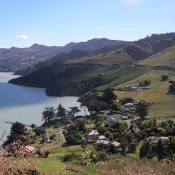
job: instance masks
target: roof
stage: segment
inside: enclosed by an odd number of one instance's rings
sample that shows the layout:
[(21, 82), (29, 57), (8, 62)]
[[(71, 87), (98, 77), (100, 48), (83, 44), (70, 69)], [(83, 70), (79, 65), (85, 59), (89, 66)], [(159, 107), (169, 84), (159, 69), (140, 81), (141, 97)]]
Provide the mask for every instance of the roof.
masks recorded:
[(88, 132), (89, 137), (91, 135), (99, 135), (99, 134), (97, 130), (93, 130), (89, 133)]
[(147, 141), (149, 141), (151, 145), (152, 144), (156, 144), (160, 141), (159, 140), (165, 141), (168, 140), (168, 137), (161, 137), (151, 136), (147, 138)]
[(110, 144), (113, 145), (116, 147), (120, 146), (121, 144), (118, 142), (114, 141)]
[(106, 138), (104, 135), (100, 135), (98, 138), (100, 139), (98, 140), (102, 140)]
[(26, 146), (24, 147), (25, 151), (30, 153), (34, 151), (36, 148), (32, 146)]
[(97, 140), (96, 144), (108, 145), (109, 143), (109, 141), (105, 140)]
[(109, 122), (115, 122), (119, 120), (122, 116), (118, 114), (114, 115), (108, 115), (106, 119), (108, 123)]

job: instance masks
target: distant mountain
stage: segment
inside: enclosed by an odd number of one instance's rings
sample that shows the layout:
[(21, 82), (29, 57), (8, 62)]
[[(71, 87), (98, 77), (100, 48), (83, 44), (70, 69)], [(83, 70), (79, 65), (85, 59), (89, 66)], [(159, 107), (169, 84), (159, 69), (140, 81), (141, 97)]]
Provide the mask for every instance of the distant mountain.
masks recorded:
[(66, 52), (70, 51), (74, 49), (82, 50), (84, 51), (93, 52), (101, 49), (102, 48), (116, 46), (124, 44), (126, 44), (129, 42), (118, 40), (111, 40), (104, 38), (100, 38), (102, 39), (93, 39), (86, 42), (73, 43), (73, 42), (70, 43), (66, 45), (65, 46), (64, 48)]
[[(103, 85), (105, 87), (114, 86), (118, 83), (128, 80), (128, 81), (141, 75), (147, 71), (147, 63), (150, 70), (155, 68), (154, 63), (159, 64), (163, 63), (166, 58), (168, 58), (165, 65), (169, 64), (174, 65), (174, 55), (175, 37), (169, 38), (170, 35), (166, 34), (160, 37), (156, 36), (149, 39), (136, 41), (123, 46), (122, 48), (118, 48), (114, 50), (106, 49), (102, 49), (100, 53), (97, 51), (93, 52), (89, 52), (77, 50), (73, 50), (72, 52), (65, 54), (61, 54), (54, 57), (47, 62), (43, 62), (41, 67), (30, 74), (10, 81), (12, 83), (20, 85), (42, 87), (46, 88), (46, 94), (54, 96), (75, 95), (79, 96), (93, 89)], [(72, 47), (75, 44), (71, 42), (70, 46)], [(139, 64), (140, 67), (136, 66)]]
[(0, 71), (15, 71), (27, 68), (36, 64), (43, 61), (48, 60), (53, 57), (61, 53), (67, 53), (72, 51), (73, 50), (80, 50), (88, 52), (91, 52), (96, 51), (103, 48), (104, 47), (112, 47), (117, 46), (128, 43), (129, 42), (124, 41), (110, 40), (102, 38), (103, 39), (93, 39), (86, 42), (74, 43), (70, 43), (64, 46), (53, 46), (49, 47), (44, 45), (34, 44), (30, 47), (26, 48), (19, 48), (13, 47), (9, 49), (0, 49)]

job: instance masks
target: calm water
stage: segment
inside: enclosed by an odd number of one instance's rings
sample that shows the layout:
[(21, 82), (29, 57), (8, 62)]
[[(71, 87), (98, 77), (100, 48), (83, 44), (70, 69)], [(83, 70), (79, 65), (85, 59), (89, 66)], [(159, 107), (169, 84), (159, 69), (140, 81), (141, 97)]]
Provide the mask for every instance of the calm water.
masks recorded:
[[(79, 107), (80, 105), (81, 104), (77, 102), (78, 97), (49, 97), (45, 95), (44, 89), (38, 88), (34, 88), (19, 86), (6, 83), (11, 79), (16, 77), (18, 77), (11, 74), (13, 73), (0, 73), (0, 133), (3, 133), (5, 130), (5, 136), (7, 136), (9, 132), (11, 125), (7, 124), (3, 121), (8, 121), (13, 122), (17, 121), (21, 122), (25, 124), (30, 124), (34, 123), (37, 125), (41, 124), (42, 114), (43, 109), (47, 106), (50, 106), (57, 107), (57, 105), (61, 103), (67, 110), (70, 107), (75, 106)], [(82, 113), (81, 111), (80, 114)]]

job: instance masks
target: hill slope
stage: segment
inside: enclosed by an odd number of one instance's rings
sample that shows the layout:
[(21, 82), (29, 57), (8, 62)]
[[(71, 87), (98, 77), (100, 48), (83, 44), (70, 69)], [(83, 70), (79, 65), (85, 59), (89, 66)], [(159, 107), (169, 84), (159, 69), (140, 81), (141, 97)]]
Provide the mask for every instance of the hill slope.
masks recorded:
[(117, 90), (115, 92), (120, 100), (121, 99), (127, 97), (131, 97), (137, 100), (142, 100), (151, 101), (155, 102), (155, 106), (154, 104), (150, 109), (150, 114), (153, 115), (157, 116), (162, 115), (166, 116), (167, 115), (173, 115), (175, 114), (175, 110), (174, 106), (175, 102), (175, 96), (170, 94), (168, 96), (167, 94), (169, 86), (169, 82), (167, 81), (161, 81), (161, 75), (167, 75), (169, 76), (169, 80), (175, 80), (175, 73), (174, 71), (166, 70), (153, 70), (149, 72), (145, 74), (144, 74), (139, 77), (125, 83), (119, 85), (114, 88), (119, 89), (117, 88), (134, 85), (138, 85), (140, 81), (150, 79), (151, 81), (150, 89), (140, 92), (119, 91)]
[[(150, 70), (150, 68), (140, 67), (134, 66), (137, 62), (140, 66), (143, 61), (155, 57), (157, 58), (157, 52), (162, 51), (160, 54), (162, 54), (166, 48), (174, 46), (175, 38), (166, 38), (170, 36), (166, 34), (161, 36), (164, 40), (157, 40), (158, 36), (156, 36), (156, 39), (150, 37), (151, 42), (144, 41), (144, 40), (128, 44), (122, 48), (107, 52), (103, 53), (94, 52), (89, 53), (84, 51), (78, 51), (72, 52), (65, 54), (58, 55), (47, 62), (41, 64), (47, 67), (42, 67), (32, 73), (27, 75), (10, 81), (11, 83), (28, 86), (34, 86), (46, 88), (46, 94), (49, 95), (57, 96), (74, 95), (78, 96), (83, 94), (95, 88), (97, 89), (104, 90), (105, 88), (112, 87), (117, 85), (131, 80), (142, 75)], [(170, 65), (173, 65), (173, 58), (170, 58), (168, 62), (172, 61)], [(170, 52), (172, 52), (172, 48), (170, 48)], [(70, 44), (74, 46), (74, 43)], [(158, 62), (156, 59), (156, 63)], [(155, 66), (151, 66), (151, 68)]]
[(150, 67), (159, 67), (170, 68), (174, 68), (175, 70), (175, 47), (171, 47), (171, 48), (166, 49), (161, 52), (150, 57), (146, 59), (139, 62), (138, 61), (138, 65)]

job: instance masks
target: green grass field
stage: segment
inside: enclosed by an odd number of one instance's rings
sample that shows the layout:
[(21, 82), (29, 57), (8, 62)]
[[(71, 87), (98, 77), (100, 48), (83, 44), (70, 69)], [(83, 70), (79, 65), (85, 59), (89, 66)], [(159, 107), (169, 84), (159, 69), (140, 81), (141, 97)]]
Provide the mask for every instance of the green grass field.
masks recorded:
[(163, 66), (173, 68), (175, 68), (175, 47), (171, 47), (171, 48), (166, 49), (161, 52), (150, 57), (142, 61), (138, 62), (138, 65), (141, 65), (151, 67), (156, 67)]
[(38, 166), (37, 168), (40, 173), (45, 173), (54, 174), (61, 172), (61, 173), (65, 172), (66, 165), (65, 163), (61, 161), (61, 157), (62, 157), (66, 154), (68, 154), (74, 152), (78, 153), (82, 151), (82, 149), (80, 145), (74, 145), (76, 146), (63, 147), (53, 148), (48, 150), (50, 153), (48, 158), (39, 158), (38, 161)]
[(175, 72), (173, 71), (157, 70), (153, 70), (137, 78), (126, 83), (120, 84), (120, 85), (115, 87), (115, 88), (124, 87), (128, 85), (138, 85), (139, 82), (146, 79), (150, 79), (151, 81), (150, 89), (140, 92), (132, 92), (120, 91), (116, 90), (115, 92), (117, 95), (119, 99), (121, 99), (125, 97), (131, 97), (135, 99), (136, 100), (142, 100), (151, 101), (155, 102), (155, 106), (154, 104), (150, 109), (150, 115), (160, 116), (169, 115), (175, 115), (175, 95), (167, 95), (167, 93), (169, 85), (168, 81), (160, 81), (161, 77), (161, 75), (165, 74), (169, 76), (169, 80), (175, 80)]

